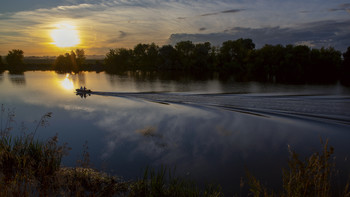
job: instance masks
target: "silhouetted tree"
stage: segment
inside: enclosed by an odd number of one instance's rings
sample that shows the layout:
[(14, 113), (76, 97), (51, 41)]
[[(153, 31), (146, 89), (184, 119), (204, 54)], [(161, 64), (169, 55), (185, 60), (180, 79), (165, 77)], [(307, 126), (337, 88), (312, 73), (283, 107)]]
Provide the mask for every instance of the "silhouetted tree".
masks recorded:
[(157, 64), (159, 56), (159, 46), (155, 45), (155, 43), (153, 43), (149, 45), (147, 49), (147, 54), (145, 62), (146, 68), (153, 70), (155, 70), (157, 68)]
[(311, 61), (313, 64), (312, 68), (313, 72), (311, 76), (309, 77), (311, 78), (313, 82), (319, 82), (323, 83), (325, 82), (327, 83), (336, 81), (338, 77), (338, 70), (340, 69), (341, 63), (341, 52), (334, 49), (333, 47), (325, 48), (322, 47), (320, 50), (314, 49), (316, 50), (313, 50)]
[(5, 70), (5, 66), (3, 62), (2, 63), (2, 58), (0, 55), (0, 73), (3, 73)]
[(173, 46), (169, 45), (163, 45), (159, 50), (159, 56), (158, 69), (163, 70), (175, 70), (179, 69), (180, 66), (179, 65), (180, 63), (178, 59), (178, 55), (176, 50)]
[(178, 54), (178, 56), (180, 63), (181, 70), (189, 70), (191, 67), (192, 63), (192, 59), (191, 59), (194, 52), (195, 46), (191, 41), (180, 41), (182, 42), (178, 42), (175, 46), (175, 48)]
[(137, 69), (146, 70), (156, 70), (157, 68), (157, 64), (159, 49), (159, 47), (153, 43), (151, 44), (139, 44), (134, 47), (133, 53), (133, 57), (134, 65), (135, 65)]
[(0, 66), (1, 68), (5, 65), (4, 64), (2, 60), (2, 56), (0, 56)]
[(76, 63), (79, 70), (82, 70), (86, 60), (85, 53), (84, 49), (76, 49), (75, 51), (76, 59)]
[(70, 64), (68, 60), (67, 56), (69, 56), (69, 54), (67, 52), (64, 57), (64, 55), (59, 55), (56, 59), (53, 66), (55, 70), (63, 72), (66, 71), (68, 71), (66, 72), (70, 71), (70, 67), (69, 64)]
[(255, 44), (253, 43), (251, 39), (245, 39), (241, 38), (239, 39), (234, 41), (230, 40), (223, 43), (221, 48), (220, 49), (220, 59), (219, 68), (221, 71), (228, 72), (232, 72), (237, 77), (242, 77), (247, 74), (247, 66), (249, 62), (251, 56), (255, 47)]
[(276, 75), (279, 68), (283, 62), (284, 61), (285, 53), (285, 48), (281, 45), (275, 45), (277, 46), (270, 45), (266, 45), (261, 48), (261, 49), (254, 51), (254, 52), (251, 56), (251, 62), (249, 65), (249, 71), (250, 77), (256, 80), (265, 81), (273, 81), (276, 79)]
[(56, 71), (61, 72), (76, 72), (76, 74), (79, 70), (77, 62), (77, 58), (76, 55), (74, 51), (71, 51), (71, 53), (66, 53), (63, 55), (59, 55), (56, 59), (53, 66)]
[(348, 47), (346, 52), (344, 53), (343, 54), (343, 61), (340, 70), (340, 77), (342, 84), (349, 86), (350, 86), (350, 47)]
[(218, 63), (219, 65), (219, 59), (218, 55), (220, 52), (220, 47), (216, 46), (212, 46), (209, 52), (209, 69), (215, 71), (217, 71)]
[(213, 62), (210, 60), (211, 56), (209, 55), (211, 48), (211, 44), (208, 42), (204, 42), (206, 43), (202, 43), (196, 44), (194, 50), (193, 48), (193, 53), (190, 57), (192, 61), (191, 64), (191, 69), (194, 70), (202, 70), (200, 71), (208, 70), (210, 66), (211, 67), (210, 63)]
[(20, 73), (24, 71), (24, 61), (23, 63), (24, 56), (24, 52), (22, 50), (18, 49), (14, 49), (10, 51), (9, 51), (7, 56), (6, 57), (6, 61), (9, 67), (8, 68), (10, 72)]
[(305, 82), (305, 73), (304, 69), (310, 62), (310, 48), (306, 46), (299, 46), (287, 45), (285, 48), (285, 54), (283, 59), (279, 67), (277, 68), (276, 73), (276, 81), (278, 82), (282, 82), (287, 83), (289, 82), (294, 83), (298, 83)]
[(109, 53), (106, 54), (105, 63), (107, 72), (117, 72), (122, 71), (131, 70), (135, 68), (133, 62), (133, 51), (130, 49), (120, 48), (116, 48), (118, 49), (110, 49)]

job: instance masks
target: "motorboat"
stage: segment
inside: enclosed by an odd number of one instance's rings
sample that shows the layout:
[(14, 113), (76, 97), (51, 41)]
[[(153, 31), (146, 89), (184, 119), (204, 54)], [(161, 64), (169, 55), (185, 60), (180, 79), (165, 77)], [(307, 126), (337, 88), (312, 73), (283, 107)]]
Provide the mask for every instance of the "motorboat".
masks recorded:
[(93, 92), (89, 89), (76, 89), (76, 93), (79, 94), (88, 94)]

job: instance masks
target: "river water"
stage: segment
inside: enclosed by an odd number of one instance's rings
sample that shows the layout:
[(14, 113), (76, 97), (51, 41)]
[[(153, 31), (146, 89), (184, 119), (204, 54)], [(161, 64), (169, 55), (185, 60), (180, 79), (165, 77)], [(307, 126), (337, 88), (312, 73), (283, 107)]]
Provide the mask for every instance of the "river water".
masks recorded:
[[(60, 74), (49, 71), (38, 71), (15, 75), (5, 72), (0, 75), (0, 102), (7, 109), (15, 112), (14, 132), (20, 132), (23, 125), (32, 132), (42, 115), (48, 112), (54, 113), (47, 125), (37, 130), (36, 137), (40, 139), (46, 139), (58, 133), (60, 142), (67, 142), (72, 149), (69, 154), (63, 161), (63, 166), (74, 166), (83, 153), (83, 145), (87, 143), (92, 167), (121, 176), (126, 180), (135, 179), (142, 176), (143, 170), (148, 166), (156, 169), (162, 166), (176, 167), (177, 175), (193, 180), (200, 184), (216, 183), (221, 185), (226, 194), (240, 194), (240, 184), (247, 170), (268, 186), (273, 188), (281, 185), (282, 167), (287, 168), (288, 146), (297, 151), (302, 158), (322, 149), (319, 138), (327, 139), (335, 149), (336, 162), (339, 169), (339, 182), (350, 174), (350, 166), (347, 160), (350, 150), (350, 88), (339, 84), (323, 85), (290, 85), (249, 82), (236, 82), (229, 80), (222, 81), (214, 77), (198, 79), (187, 77), (166, 77), (148, 73), (130, 73), (119, 75), (111, 75), (104, 73), (86, 72), (74, 75)], [(92, 94), (82, 98), (74, 93), (74, 89), (83, 86), (93, 89)]]

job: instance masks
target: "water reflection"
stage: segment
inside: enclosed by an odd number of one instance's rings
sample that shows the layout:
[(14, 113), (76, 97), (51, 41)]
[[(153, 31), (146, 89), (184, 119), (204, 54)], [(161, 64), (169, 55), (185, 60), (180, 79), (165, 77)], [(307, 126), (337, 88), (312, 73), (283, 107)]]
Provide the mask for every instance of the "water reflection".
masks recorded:
[(25, 71), (23, 68), (12, 68), (10, 69), (9, 70), (9, 74), (16, 75), (23, 75)]
[(24, 86), (26, 85), (26, 81), (24, 73), (19, 74), (15, 74), (9, 73), (9, 78), (12, 83), (13, 84), (17, 86)]
[[(60, 81), (60, 85), (65, 89), (68, 90), (72, 90), (76, 87), (86, 86), (85, 73), (79, 73), (75, 74), (65, 74), (65, 78), (64, 79)], [(59, 74), (57, 75), (61, 75), (63, 74)]]
[(328, 138), (339, 152), (337, 157), (341, 158), (346, 155), (349, 147), (347, 140), (350, 136), (347, 125), (337, 125), (270, 114), (262, 116), (257, 116), (246, 113), (202, 106), (174, 104), (163, 105), (130, 98), (114, 97), (103, 97), (94, 95), (90, 100), (81, 107), (90, 109), (81, 111), (72, 109), (73, 117), (79, 117), (86, 120), (100, 130), (94, 131), (85, 126), (80, 128), (85, 132), (77, 132), (76, 135), (82, 135), (89, 138), (89, 142), (96, 140), (95, 135), (102, 135), (103, 140), (101, 144), (94, 146), (99, 150), (94, 150), (96, 154), (93, 161), (97, 165), (101, 160), (108, 164), (107, 169), (116, 170), (116, 173), (127, 178), (134, 178), (140, 175), (139, 169), (148, 165), (155, 167), (163, 165), (176, 166), (178, 173), (182, 176), (187, 176), (199, 182), (213, 181), (220, 183), (231, 191), (239, 191), (240, 178), (245, 176), (245, 168), (249, 169), (254, 175), (272, 185), (280, 185), (281, 166), (287, 166), (288, 152), (287, 145), (289, 144), (299, 152), (302, 158), (312, 152), (319, 147), (319, 137)]
[(69, 90), (73, 90), (74, 88), (74, 86), (73, 82), (70, 78), (70, 74), (66, 74), (66, 77), (61, 81), (61, 85), (64, 89)]
[(74, 82), (74, 83), (77, 87), (86, 86), (87, 86), (85, 77), (85, 73), (81, 72), (73, 75), (72, 74), (72, 78), (71, 78)]
[(193, 92), (197, 91), (202, 92), (220, 92), (222, 89), (222, 85), (215, 77), (215, 75), (202, 73), (200, 73), (204, 75), (199, 76), (182, 72), (147, 72), (136, 71), (132, 72), (126, 72), (115, 74), (106, 74), (106, 76), (111, 85), (120, 88), (137, 91), (138, 92), (160, 92), (164, 91), (175, 92), (187, 92), (191, 91)]
[(86, 99), (89, 95), (90, 96), (92, 95), (89, 93), (81, 93), (77, 92), (76, 95), (81, 97), (82, 98)]
[(195, 75), (191, 75), (179, 72), (168, 72), (164, 73), (146, 72), (141, 72), (138, 71), (134, 72), (126, 72), (115, 74), (105, 74), (106, 78), (109, 83), (108, 86), (112, 86), (111, 89), (130, 92), (180, 92), (203, 93), (231, 93), (236, 94), (259, 93), (285, 93), (289, 92), (293, 94), (346, 94), (350, 93), (350, 89), (339, 84), (317, 85), (295, 85), (271, 83), (247, 82), (237, 81), (234, 79), (227, 79), (223, 80), (220, 76), (220, 74), (203, 75), (203, 78), (196, 78)]
[(0, 70), (0, 83), (3, 82), (4, 78), (4, 72), (1, 72)]
[[(176, 166), (179, 174), (201, 182), (216, 182), (231, 191), (239, 191), (240, 178), (245, 176), (246, 167), (260, 179), (270, 184), (280, 184), (281, 167), (285, 167), (288, 155), (288, 143), (303, 157), (319, 148), (319, 137), (329, 138), (336, 151), (338, 159), (348, 155), (350, 134), (348, 124), (338, 124), (333, 121), (314, 120), (300, 116), (285, 115), (293, 109), (314, 114), (326, 111), (326, 115), (347, 116), (349, 89), (335, 90), (335, 86), (288, 86), (269, 86), (257, 83), (237, 83), (227, 84), (213, 80), (184, 83), (156, 78), (134, 79), (127, 75), (111, 75), (91, 73), (84, 73), (80, 75), (63, 75), (52, 72), (26, 72), (26, 88), (10, 88), (11, 82), (5, 79), (0, 85), (1, 90), (0, 99), (5, 104), (10, 104), (18, 109), (18, 120), (34, 121), (33, 116), (38, 117), (47, 112), (53, 112), (53, 117), (50, 121), (50, 126), (37, 136), (45, 139), (52, 136), (57, 132), (62, 142), (67, 142), (73, 149), (68, 157), (64, 158), (63, 165), (73, 166), (82, 149), (83, 144), (88, 140), (91, 161), (94, 167), (99, 168), (103, 165), (105, 170), (122, 176), (126, 179), (140, 177), (140, 170), (148, 165), (156, 167), (163, 165)], [(320, 89), (328, 94), (341, 92), (344, 96), (342, 101), (339, 96), (331, 99), (324, 97), (316, 97), (304, 98), (287, 96), (279, 97), (272, 95), (251, 94), (247, 95), (219, 94), (172, 94), (166, 93), (144, 94), (139, 92), (151, 91), (200, 91), (208, 93), (217, 92), (227, 93), (238, 92), (268, 93), (280, 91), (306, 93)], [(108, 96), (94, 95), (86, 99), (79, 99), (70, 88), (86, 86), (90, 89), (114, 93), (114, 97)], [(344, 167), (344, 174), (348, 175), (350, 165), (345, 165), (343, 161), (336, 164)], [(119, 92), (138, 92), (133, 94)], [(340, 108), (346, 113), (336, 111)], [(260, 106), (259, 111), (248, 110), (256, 109)], [(319, 104), (311, 106), (312, 102)]]

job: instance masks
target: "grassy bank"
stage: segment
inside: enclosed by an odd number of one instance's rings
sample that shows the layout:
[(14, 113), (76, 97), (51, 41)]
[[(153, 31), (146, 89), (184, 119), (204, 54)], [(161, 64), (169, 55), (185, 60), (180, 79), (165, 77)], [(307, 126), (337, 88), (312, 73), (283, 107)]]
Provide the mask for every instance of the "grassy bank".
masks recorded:
[[(72, 167), (66, 167), (60, 166), (61, 159), (67, 153), (68, 149), (65, 145), (62, 146), (58, 145), (58, 138), (55, 136), (46, 141), (42, 142), (33, 139), (32, 135), (15, 136), (7, 135), (2, 135), (0, 141), (0, 196), (132, 196), (216, 196), (221, 196), (221, 190), (209, 188), (203, 191), (198, 188), (194, 183), (190, 182), (174, 177), (172, 173), (165, 168), (158, 171), (146, 169), (143, 177), (135, 181), (126, 181), (91, 168), (84, 161), (80, 162), (80, 166)], [(85, 161), (89, 159), (84, 158)]]

